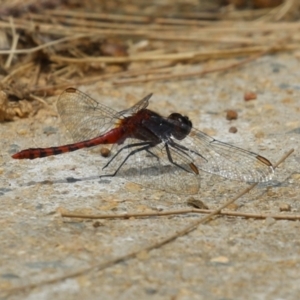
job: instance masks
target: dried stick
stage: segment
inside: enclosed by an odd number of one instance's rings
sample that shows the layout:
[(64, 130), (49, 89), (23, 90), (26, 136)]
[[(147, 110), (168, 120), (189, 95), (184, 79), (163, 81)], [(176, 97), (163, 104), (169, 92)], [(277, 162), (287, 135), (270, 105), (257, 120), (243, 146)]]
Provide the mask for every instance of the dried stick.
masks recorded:
[(67, 10), (45, 10), (46, 15), (66, 16), (70, 16), (76, 18), (83, 18), (98, 19), (112, 21), (133, 22), (137, 23), (138, 22), (143, 23), (143, 22), (147, 23), (151, 21), (151, 17), (147, 16), (126, 15), (122, 14), (100, 13), (96, 12), (96, 13), (91, 12)]
[(9, 55), (6, 62), (5, 63), (4, 68), (7, 69), (10, 67), (14, 54), (15, 49), (16, 50), (19, 38), (19, 34), (17, 34), (15, 29), (14, 22), (12, 17), (9, 17), (10, 25), (11, 23), (12, 35), (13, 39), (12, 40), (12, 45), (10, 50)]
[[(91, 63), (125, 63), (145, 61), (159, 61), (157, 60), (166, 61), (184, 61), (188, 60), (199, 61), (208, 59), (225, 58), (238, 56), (243, 55), (255, 54), (251, 60), (271, 52), (278, 52), (282, 50), (292, 50), (299, 49), (299, 44), (294, 44), (278, 46), (278, 45), (283, 40), (276, 41), (275, 45), (267, 48), (267, 50), (265, 46), (259, 46), (244, 48), (239, 48), (228, 50), (219, 50), (203, 52), (189, 52), (177, 53), (163, 54), (143, 55), (139, 55), (119, 57), (102, 56), (94, 57), (75, 58), (71, 57), (67, 57), (56, 55), (52, 55), (48, 58), (53, 62), (62, 63), (82, 64)], [(170, 76), (176, 77), (179, 74), (171, 74)], [(192, 72), (188, 74), (196, 74), (199, 72)], [(236, 63), (239, 65), (242, 63)]]
[[(187, 208), (189, 209), (169, 210), (171, 211), (157, 212), (134, 213), (114, 214), (105, 214), (95, 215), (79, 214), (67, 212), (62, 212), (60, 216), (70, 218), (91, 219), (123, 219), (134, 218), (155, 217), (168, 216), (173, 215), (194, 213), (203, 214), (209, 214), (213, 212), (213, 210), (205, 209)], [(289, 220), (293, 221), (300, 220), (300, 215), (273, 214), (249, 213), (244, 212), (228, 211), (221, 211), (218, 215), (227, 216), (247, 218), (260, 219), (272, 218), (278, 220)]]
[(2, 84), (7, 82), (8, 81), (13, 77), (16, 76), (17, 73), (26, 71), (28, 69), (34, 66), (34, 62), (32, 61), (31, 61), (27, 63), (19, 66), (19, 67), (13, 70), (5, 77), (1, 80), (1, 82)]
[(92, 34), (78, 34), (74, 36), (69, 36), (59, 39), (43, 44), (39, 45), (39, 46), (27, 49), (16, 49), (4, 50), (0, 50), (0, 55), (3, 54), (7, 54), (11, 55), (16, 54), (24, 54), (33, 53), (41, 50), (45, 48), (69, 41), (92, 36)]
[[(175, 240), (179, 237), (185, 235), (194, 230), (201, 224), (205, 223), (212, 219), (216, 215), (217, 215), (225, 208), (247, 193), (259, 183), (255, 183), (243, 191), (220, 207), (199, 220), (197, 220), (178, 232), (164, 239), (159, 242), (153, 244), (140, 250), (134, 251), (130, 253), (110, 260), (104, 263), (96, 263), (93, 265), (83, 269), (61, 276), (49, 280), (45, 280), (40, 282), (14, 288), (9, 290), (3, 291), (7, 294), (13, 294), (11, 293), (21, 292), (45, 285), (52, 284), (68, 279), (77, 277), (85, 274), (94, 270), (102, 270), (112, 266), (116, 264), (136, 257), (139, 253), (152, 250), (160, 247), (170, 242)], [(293, 153), (294, 148), (287, 153), (274, 165), (274, 169), (278, 167), (285, 159)]]
[[(110, 22), (106, 22), (102, 20), (96, 20), (94, 19), (90, 20), (87, 18), (82, 19), (74, 18), (65, 18), (63, 21), (64, 25), (74, 26), (74, 25), (78, 26), (79, 25), (85, 28), (89, 27), (90, 28), (106, 28), (128, 30), (135, 30), (138, 28), (137, 27), (136, 23), (132, 23)], [(173, 30), (180, 29), (186, 28), (181, 26), (155, 24), (151, 23), (151, 30)], [(36, 22), (40, 22), (40, 21), (44, 22), (45, 16), (41, 14), (31, 14), (30, 17)], [(61, 18), (55, 19), (53, 18), (57, 24), (61, 23)], [(144, 25), (138, 25), (139, 29), (149, 26), (148, 24)], [(26, 18), (21, 20), (26, 21)]]
[(279, 22), (284, 16), (292, 10), (296, 3), (295, 0), (284, 0), (282, 4), (271, 9), (262, 16), (256, 19), (255, 21), (261, 22), (264, 21), (269, 21), (271, 20)]

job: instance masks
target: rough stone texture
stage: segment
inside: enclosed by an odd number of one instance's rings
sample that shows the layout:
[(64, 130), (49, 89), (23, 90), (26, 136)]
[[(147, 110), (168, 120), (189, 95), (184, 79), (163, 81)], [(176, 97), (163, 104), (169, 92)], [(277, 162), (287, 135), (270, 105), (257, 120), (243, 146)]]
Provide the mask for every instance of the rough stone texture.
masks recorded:
[[(202, 216), (193, 214), (168, 217), (118, 220), (100, 220), (98, 226), (94, 227), (95, 221), (63, 219), (58, 212), (62, 209), (85, 213), (109, 213), (139, 212), (185, 208), (188, 197), (168, 194), (160, 191), (146, 189), (119, 178), (114, 178), (99, 182), (98, 176), (104, 159), (92, 150), (82, 151), (31, 161), (17, 161), (10, 158), (11, 154), (24, 148), (58, 145), (65, 141), (57, 118), (45, 113), (45, 117), (1, 124), (0, 199), (1, 246), (0, 257), (0, 295), (9, 299), (219, 299), (298, 299), (300, 294), (300, 244), (299, 235), (300, 225), (298, 221), (276, 221), (272, 218), (261, 220), (221, 217), (198, 227), (195, 231), (153, 251), (143, 252), (136, 258), (127, 260), (100, 271), (93, 270), (81, 276), (19, 292), (15, 291), (8, 293), (11, 289), (59, 277), (110, 260), (153, 244), (183, 228)], [(79, 88), (102, 102), (118, 110), (128, 107), (134, 103), (133, 96), (138, 99), (154, 91), (150, 107), (164, 115), (177, 111), (188, 115), (196, 127), (223, 141), (257, 152), (275, 162), (288, 150), (295, 147), (295, 152), (277, 171), (272, 181), (260, 185), (237, 202), (237, 209), (244, 212), (300, 214), (299, 134), (300, 130), (300, 62), (293, 54), (262, 57), (241, 69), (195, 79), (160, 83), (152, 83), (116, 88), (113, 97), (99, 97), (100, 91), (112, 89), (108, 84)], [(213, 209), (249, 185), (204, 175), (202, 188), (196, 197)], [(238, 111), (239, 119), (231, 121), (226, 120), (226, 112), (229, 108)], [(257, 93), (257, 100), (244, 102), (244, 94), (249, 91)], [(291, 212), (279, 212), (282, 204), (291, 206)], [(237, 127), (238, 132), (234, 134), (227, 132), (231, 126)], [(82, 178), (75, 182), (67, 178)]]

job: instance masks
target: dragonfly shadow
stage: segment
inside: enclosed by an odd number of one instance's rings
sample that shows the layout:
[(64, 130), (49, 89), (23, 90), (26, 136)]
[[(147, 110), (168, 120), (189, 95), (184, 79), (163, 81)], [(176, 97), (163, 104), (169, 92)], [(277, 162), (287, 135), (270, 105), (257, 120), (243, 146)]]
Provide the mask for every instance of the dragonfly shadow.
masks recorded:
[[(59, 184), (70, 183), (72, 184), (76, 182), (84, 182), (88, 181), (97, 180), (99, 179), (99, 176), (92, 176), (88, 177), (79, 178), (69, 177), (64, 178), (66, 179), (53, 180), (35, 181), (30, 181), (26, 183), (21, 185), (22, 187), (27, 186), (33, 186), (38, 184), (45, 185)], [(112, 181), (106, 179), (105, 180), (101, 180), (101, 183), (108, 184)], [(8, 190), (8, 191), (12, 191), (13, 190)], [(6, 192), (8, 192), (7, 191), (3, 191)], [(1, 194), (1, 189), (0, 192)]]
[[(200, 178), (201, 177), (189, 170), (189, 165), (184, 165), (157, 164), (149, 166), (133, 167), (129, 166), (120, 170), (116, 176), (141, 185), (147, 188), (164, 191), (175, 194), (196, 194), (199, 190)], [(103, 175), (106, 177), (110, 175)]]
[(144, 175), (153, 177), (154, 176), (158, 178), (161, 175), (167, 174), (169, 175), (174, 173), (174, 171), (178, 171), (178, 166), (166, 165), (168, 166), (162, 166), (158, 167), (156, 166), (152, 166), (140, 168), (131, 167), (122, 169), (116, 174), (117, 177), (121, 177), (128, 178), (130, 181), (130, 178), (134, 178), (139, 177)]

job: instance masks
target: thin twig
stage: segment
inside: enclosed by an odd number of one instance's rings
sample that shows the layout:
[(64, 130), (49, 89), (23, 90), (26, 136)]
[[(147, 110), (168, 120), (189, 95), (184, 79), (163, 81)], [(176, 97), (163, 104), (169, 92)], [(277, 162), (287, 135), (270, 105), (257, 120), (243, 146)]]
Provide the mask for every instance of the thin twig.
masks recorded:
[[(96, 263), (93, 265), (83, 269), (73, 272), (67, 274), (63, 276), (57, 277), (52, 279), (30, 284), (29, 285), (17, 287), (9, 290), (3, 291), (9, 294), (15, 293), (17, 292), (21, 292), (45, 285), (52, 284), (68, 279), (74, 278), (83, 275), (92, 271), (93, 270), (102, 270), (112, 266), (116, 264), (136, 257), (139, 253), (153, 250), (175, 240), (179, 237), (187, 234), (196, 229), (199, 225), (207, 222), (217, 215), (225, 208), (247, 193), (259, 183), (255, 183), (240, 193), (235, 197), (227, 202), (219, 208), (213, 211), (204, 217), (192, 223), (183, 229), (162, 240), (159, 242), (150, 245), (140, 250), (134, 251), (130, 253), (110, 260), (104, 263)], [(292, 149), (279, 160), (274, 166), (276, 169), (287, 157), (291, 155), (294, 149)]]
[[(277, 22), (283, 19), (285, 15), (292, 11), (293, 7), (297, 8), (296, 7), (296, 1), (294, 0), (285, 0), (278, 8), (277, 12), (274, 15), (274, 21), (278, 21)], [(297, 1), (298, 3), (298, 0)]]
[(151, 17), (149, 16), (126, 15), (124, 14), (116, 14), (93, 12), (80, 11), (72, 10), (45, 10), (46, 14), (48, 15), (69, 16), (77, 18), (81, 18), (98, 19), (112, 21), (133, 22), (137, 23), (138, 22), (145, 22), (147, 23), (151, 21)]
[[(200, 214), (209, 214), (213, 212), (213, 210), (205, 209), (188, 208), (186, 209), (172, 210), (168, 211), (158, 212), (133, 213), (115, 214), (107, 214), (95, 215), (79, 214), (67, 212), (62, 212), (60, 216), (70, 218), (91, 219), (120, 219), (137, 218), (154, 217), (158, 217), (174, 215), (195, 213)], [(290, 220), (294, 221), (296, 220), (300, 220), (300, 215), (273, 214), (249, 213), (245, 212), (227, 211), (220, 211), (219, 215), (227, 216), (240, 217), (247, 218), (260, 219), (272, 218), (278, 220)]]
[[(32, 77), (30, 86), (36, 86), (38, 83), (40, 75), (41, 69), (41, 64), (37, 64), (36, 69), (35, 67), (34, 73)], [(29, 88), (30, 90), (30, 87)]]
[(271, 9), (266, 13), (262, 16), (258, 18), (255, 21), (257, 22), (274, 20), (275, 21), (283, 20), (282, 19), (287, 13), (291, 12), (292, 9), (296, 3), (295, 4), (295, 0), (284, 0), (282, 4)]
[(29, 61), (31, 62), (26, 63), (22, 65), (22, 64), (18, 67), (10, 72), (7, 76), (2, 79), (1, 82), (2, 84), (5, 83), (15, 76), (20, 72), (23, 72), (32, 67), (35, 65), (34, 61)]
[(69, 36), (52, 41), (49, 42), (44, 44), (39, 45), (39, 46), (27, 49), (16, 49), (4, 50), (0, 50), (0, 55), (3, 54), (7, 54), (11, 55), (16, 54), (27, 54), (36, 52), (49, 47), (74, 40), (83, 38), (90, 37), (93, 35), (91, 34), (78, 34), (74, 36)]
[[(234, 57), (244, 55), (255, 54), (251, 60), (253, 60), (267, 53), (276, 52), (283, 50), (292, 50), (299, 49), (299, 44), (284, 45), (278, 46), (281, 40), (276, 42), (273, 46), (268, 48), (260, 46), (244, 48), (240, 48), (228, 50), (222, 50), (194, 52), (175, 53), (165, 54), (143, 55), (136, 55), (120, 57), (101, 56), (95, 57), (90, 57), (78, 58), (68, 57), (56, 55), (52, 55), (48, 58), (52, 61), (60, 63), (85, 64), (90, 63), (122, 63), (156, 61), (184, 61), (188, 60), (199, 61), (210, 59)], [(170, 76), (178, 77), (178, 74), (172, 74)]]
[(36, 100), (41, 103), (46, 107), (49, 107), (49, 104), (42, 98), (32, 94), (29, 94), (29, 95), (31, 98)]
[[(65, 18), (63, 21), (64, 25), (79, 25), (85, 28), (89, 27), (90, 28), (106, 28), (134, 30), (138, 27), (137, 24), (132, 22), (128, 23), (120, 22), (114, 22), (104, 21), (101, 19), (94, 19), (90, 20), (89, 18), (79, 19), (76, 16), (71, 18)], [(157, 24), (151, 23), (151, 30), (180, 30), (185, 28), (181, 26), (167, 25)], [(44, 22), (45, 16), (41, 14), (31, 14), (30, 17), (35, 22)], [(52, 18), (52, 22), (59, 23), (61, 22), (61, 17), (55, 19), (54, 15)], [(150, 25), (148, 24), (144, 25), (139, 25), (138, 28), (142, 28)], [(22, 19), (22, 20), (26, 22), (26, 19)]]
[(4, 68), (7, 69), (10, 67), (12, 60), (14, 56), (14, 51), (16, 50), (19, 38), (19, 34), (17, 34), (15, 29), (14, 22), (12, 17), (9, 17), (9, 20), (11, 27), (13, 40), (12, 38), (12, 45), (10, 50), (9, 55), (6, 62), (5, 63)]

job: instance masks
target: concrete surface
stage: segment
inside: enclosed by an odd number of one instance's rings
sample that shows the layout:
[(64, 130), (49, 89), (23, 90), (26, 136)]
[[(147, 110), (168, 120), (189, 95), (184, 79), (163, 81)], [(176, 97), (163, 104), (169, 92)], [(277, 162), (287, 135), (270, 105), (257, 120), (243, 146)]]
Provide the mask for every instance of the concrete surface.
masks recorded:
[[(170, 210), (187, 207), (186, 201), (188, 196), (170, 194), (145, 188), (131, 183), (121, 178), (111, 178), (100, 182), (98, 177), (104, 161), (95, 150), (87, 150), (31, 161), (19, 161), (11, 159), (10, 155), (24, 148), (51, 146), (65, 142), (64, 135), (57, 118), (46, 110), (34, 118), (1, 124), (0, 189), (0, 262), (0, 299), (221, 299), (298, 299), (300, 294), (300, 221), (255, 220), (239, 218), (221, 217), (201, 226), (195, 231), (153, 251), (143, 252), (136, 258), (119, 263), (100, 271), (93, 270), (83, 275), (30, 289), (19, 291), (13, 289), (66, 275), (146, 247), (180, 230), (202, 216), (197, 214), (137, 219), (93, 221), (61, 218), (59, 211), (64, 210), (94, 214)], [(300, 61), (292, 54), (263, 57), (241, 69), (195, 79), (112, 88), (109, 83), (79, 88), (117, 110), (126, 108), (150, 92), (154, 92), (150, 107), (164, 115), (177, 111), (188, 115), (196, 127), (223, 141), (257, 152), (274, 162), (290, 149), (295, 148), (294, 154), (281, 165), (270, 182), (258, 185), (253, 191), (237, 201), (236, 210), (245, 212), (268, 213), (279, 213), (280, 204), (291, 205), (291, 214), (300, 214), (299, 136), (300, 132)], [(194, 197), (200, 199), (212, 210), (249, 185), (202, 174), (201, 191)], [(226, 109), (236, 109), (240, 117), (232, 122), (225, 119)], [(253, 91), (258, 94), (256, 100), (245, 102), (243, 96), (246, 91)], [(235, 134), (229, 133), (230, 126), (236, 126), (239, 131)], [(82, 178), (76, 182), (67, 178)], [(108, 95), (112, 91), (110, 96), (100, 97), (100, 93)]]

